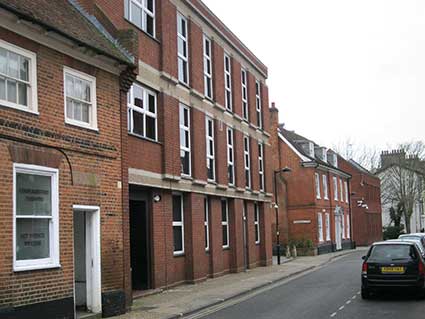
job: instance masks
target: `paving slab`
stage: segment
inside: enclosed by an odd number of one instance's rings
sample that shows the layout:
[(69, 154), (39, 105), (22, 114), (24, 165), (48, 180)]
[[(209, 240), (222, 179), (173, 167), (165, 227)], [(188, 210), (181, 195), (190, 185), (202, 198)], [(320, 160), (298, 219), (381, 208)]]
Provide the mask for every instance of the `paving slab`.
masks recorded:
[(187, 315), (192, 314), (207, 308), (243, 295), (264, 287), (268, 286), (324, 265), (334, 259), (361, 250), (367, 250), (362, 247), (355, 250), (348, 250), (322, 255), (311, 257), (299, 257), (292, 259), (284, 259), (284, 263), (267, 267), (260, 267), (240, 273), (226, 275), (218, 278), (210, 279), (197, 284), (185, 284), (151, 295), (134, 300), (132, 310), (126, 314), (113, 318), (120, 319), (165, 319), (178, 318)]

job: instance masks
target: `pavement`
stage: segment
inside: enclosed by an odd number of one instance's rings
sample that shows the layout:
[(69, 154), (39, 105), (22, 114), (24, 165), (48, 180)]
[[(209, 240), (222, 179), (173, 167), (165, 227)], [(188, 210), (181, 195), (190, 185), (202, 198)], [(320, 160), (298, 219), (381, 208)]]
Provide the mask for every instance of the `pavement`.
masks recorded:
[(255, 268), (242, 273), (231, 274), (216, 278), (207, 280), (197, 284), (188, 284), (182, 285), (151, 295), (134, 300), (132, 310), (126, 314), (114, 318), (119, 319), (169, 319), (192, 315), (212, 307), (220, 305), (253, 293), (253, 292), (274, 287), (281, 282), (324, 266), (333, 260), (342, 256), (366, 250), (366, 248), (358, 248), (355, 250), (348, 250), (322, 255), (311, 257), (299, 257), (292, 259), (283, 258), (283, 263), (280, 265), (275, 264), (275, 259), (273, 266)]

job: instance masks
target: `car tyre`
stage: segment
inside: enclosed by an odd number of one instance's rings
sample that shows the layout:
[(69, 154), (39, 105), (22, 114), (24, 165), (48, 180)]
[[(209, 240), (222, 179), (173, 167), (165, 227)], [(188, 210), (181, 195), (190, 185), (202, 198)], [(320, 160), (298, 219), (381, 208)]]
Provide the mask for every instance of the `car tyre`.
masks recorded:
[(370, 299), (370, 291), (367, 289), (361, 289), (361, 298), (365, 300)]

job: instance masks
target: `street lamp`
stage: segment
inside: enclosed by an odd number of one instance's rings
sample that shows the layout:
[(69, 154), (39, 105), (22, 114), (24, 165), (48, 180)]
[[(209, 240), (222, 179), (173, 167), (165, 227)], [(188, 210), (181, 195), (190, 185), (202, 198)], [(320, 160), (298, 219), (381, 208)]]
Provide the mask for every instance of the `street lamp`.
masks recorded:
[(281, 263), (281, 253), (280, 255), (281, 248), (280, 241), (279, 220), (278, 213), (279, 211), (277, 191), (277, 175), (281, 173), (292, 172), (291, 168), (287, 167), (284, 167), (284, 168), (277, 170), (274, 171), (274, 189), (275, 201), (274, 206), (275, 210), (276, 226), (276, 239), (277, 257), (277, 261), (279, 266)]

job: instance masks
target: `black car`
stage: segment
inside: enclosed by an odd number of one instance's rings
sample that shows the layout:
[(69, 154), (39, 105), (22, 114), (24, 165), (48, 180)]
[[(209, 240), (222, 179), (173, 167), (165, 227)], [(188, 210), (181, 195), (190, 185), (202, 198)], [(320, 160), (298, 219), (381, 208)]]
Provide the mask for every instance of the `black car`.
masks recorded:
[(409, 288), (414, 289), (422, 295), (425, 295), (425, 262), (415, 242), (409, 241), (403, 241), (387, 241), (374, 243), (370, 248), (366, 256), (363, 257), (362, 276), (362, 282), (361, 295), (363, 299), (367, 299), (373, 293), (391, 289)]

